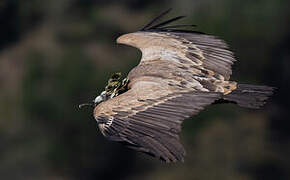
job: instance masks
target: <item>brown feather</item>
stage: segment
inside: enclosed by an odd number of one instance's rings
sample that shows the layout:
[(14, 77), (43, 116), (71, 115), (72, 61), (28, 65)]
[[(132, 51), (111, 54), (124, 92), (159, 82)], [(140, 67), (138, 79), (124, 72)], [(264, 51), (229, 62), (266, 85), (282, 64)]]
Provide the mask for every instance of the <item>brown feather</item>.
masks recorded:
[(233, 53), (228, 50), (227, 44), (223, 41), (212, 36), (200, 34), (175, 32), (149, 32), (144, 31), (122, 35), (117, 40), (118, 43), (126, 44), (139, 48), (142, 52), (142, 58), (140, 64), (129, 73), (128, 78), (130, 82), (128, 86), (129, 90), (122, 94), (106, 101), (98, 105), (94, 111), (94, 115), (98, 123), (102, 133), (107, 137), (112, 140), (126, 143), (130, 147), (139, 151), (153, 155), (168, 162), (175, 161), (182, 161), (185, 152), (178, 140), (178, 135), (181, 130), (181, 124), (183, 120), (197, 113), (207, 105), (222, 97), (222, 95), (230, 92), (235, 89), (236, 83), (228, 81), (231, 72), (231, 66), (234, 61)]

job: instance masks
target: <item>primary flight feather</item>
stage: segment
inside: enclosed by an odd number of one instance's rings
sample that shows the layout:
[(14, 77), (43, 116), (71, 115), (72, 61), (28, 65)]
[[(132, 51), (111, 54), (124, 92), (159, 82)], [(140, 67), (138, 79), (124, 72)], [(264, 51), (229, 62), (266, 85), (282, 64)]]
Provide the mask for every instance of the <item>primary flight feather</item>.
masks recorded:
[(272, 94), (273, 88), (265, 86), (260, 86), (240, 84), (229, 80), (232, 73), (231, 67), (235, 59), (227, 44), (222, 40), (216, 37), (198, 32), (189, 30), (184, 30), (178, 29), (189, 25), (182, 25), (168, 26), (168, 24), (179, 19), (183, 18), (183, 16), (176, 17), (156, 25), (157, 21), (170, 11), (166, 11), (152, 21), (140, 31), (123, 35), (117, 39), (117, 43), (124, 44), (138, 48), (142, 51), (142, 57), (139, 65), (132, 69), (126, 78), (120, 82), (120, 74), (116, 74), (110, 79), (106, 88), (94, 101), (94, 116), (103, 135), (111, 140), (120, 142), (125, 144), (129, 147), (156, 157), (167, 162), (184, 161), (185, 150), (179, 141), (179, 135), (183, 120), (196, 114), (210, 104), (231, 102), (247, 108), (258, 108), (264, 104), (266, 99)]

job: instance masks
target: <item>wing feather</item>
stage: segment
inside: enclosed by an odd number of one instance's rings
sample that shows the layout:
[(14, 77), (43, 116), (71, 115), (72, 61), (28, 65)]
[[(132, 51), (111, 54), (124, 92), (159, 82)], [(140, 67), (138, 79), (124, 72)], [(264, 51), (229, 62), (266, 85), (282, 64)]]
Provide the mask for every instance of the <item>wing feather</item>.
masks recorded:
[(116, 42), (125, 44), (139, 48), (142, 52), (142, 61), (150, 61), (154, 59), (158, 59), (176, 62), (186, 63), (190, 63), (200, 66), (200, 68), (210, 70), (217, 74), (221, 75), (224, 79), (228, 80), (232, 72), (231, 67), (235, 59), (233, 53), (229, 49), (227, 44), (222, 40), (210, 35), (195, 33), (178, 32), (156, 31), (141, 31), (133, 33), (126, 34), (118, 38)]
[[(176, 161), (182, 161), (185, 154), (184, 149), (180, 143), (178, 134), (181, 130), (181, 124), (183, 120), (197, 113), (207, 105), (212, 103), (220, 97), (220, 93), (188, 92), (181, 93), (174, 93), (161, 98), (163, 101), (150, 101), (145, 104), (146, 100), (140, 104), (128, 103), (133, 105), (129, 107), (129, 111), (124, 112), (132, 112), (125, 116), (119, 116), (120, 111), (117, 114), (111, 109), (118, 108), (122, 111), (122, 107), (113, 107), (111, 101), (117, 101), (113, 98), (103, 103), (96, 107), (94, 115), (98, 122), (100, 128), (103, 134), (110, 139), (116, 141), (123, 142), (131, 148), (157, 157), (167, 162)], [(115, 98), (121, 97), (120, 99), (125, 100), (121, 96), (128, 97), (127, 101), (133, 101), (138, 97), (129, 96), (125, 93)], [(154, 97), (154, 93), (146, 92), (146, 91), (142, 93), (147, 93), (149, 99), (158, 99)], [(103, 110), (105, 106), (107, 113), (97, 111), (99, 108)], [(129, 94), (133, 95), (134, 88), (129, 90)], [(107, 120), (98, 121), (99, 117), (105, 118)], [(133, 111), (135, 110), (137, 106), (138, 111)]]

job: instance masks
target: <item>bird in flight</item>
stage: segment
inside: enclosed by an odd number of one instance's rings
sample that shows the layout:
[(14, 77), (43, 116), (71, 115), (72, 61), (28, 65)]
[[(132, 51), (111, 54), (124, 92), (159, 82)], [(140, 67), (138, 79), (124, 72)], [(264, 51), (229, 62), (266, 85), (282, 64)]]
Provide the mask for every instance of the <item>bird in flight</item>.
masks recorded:
[(264, 105), (266, 101), (273, 91), (272, 87), (255, 85), (241, 84), (229, 80), (232, 73), (231, 67), (235, 60), (233, 53), (229, 49), (228, 45), (222, 40), (214, 36), (191, 30), (184, 30), (183, 28), (195, 25), (169, 25), (185, 16), (180, 16), (158, 23), (170, 10), (168, 10), (152, 20), (152, 21), (139, 31), (122, 35), (117, 39), (117, 43), (123, 44), (135, 47), (142, 51), (142, 57), (140, 63), (134, 68), (133, 68), (125, 79), (121, 80), (121, 73), (116, 73), (112, 75), (105, 89), (100, 95), (96, 97), (93, 103), (94, 109), (94, 115), (101, 133), (110, 140), (120, 142), (131, 148), (158, 158), (166, 162), (184, 161), (185, 151), (179, 140), (179, 135), (183, 120), (193, 116), (203, 109), (208, 105), (220, 103), (234, 103), (242, 107), (256, 109)]

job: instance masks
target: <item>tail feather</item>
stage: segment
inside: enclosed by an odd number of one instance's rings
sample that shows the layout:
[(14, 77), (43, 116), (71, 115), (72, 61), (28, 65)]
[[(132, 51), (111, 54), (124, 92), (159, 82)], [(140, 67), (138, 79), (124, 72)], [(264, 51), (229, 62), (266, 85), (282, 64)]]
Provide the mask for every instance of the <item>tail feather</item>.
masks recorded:
[(258, 109), (259, 108), (265, 104), (267, 99), (273, 94), (274, 88), (272, 87), (255, 85), (243, 84), (238, 84), (237, 89), (236, 89), (230, 93), (224, 96), (220, 102), (228, 102), (235, 103), (240, 106), (243, 107), (254, 109)]

